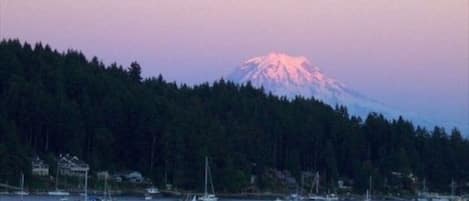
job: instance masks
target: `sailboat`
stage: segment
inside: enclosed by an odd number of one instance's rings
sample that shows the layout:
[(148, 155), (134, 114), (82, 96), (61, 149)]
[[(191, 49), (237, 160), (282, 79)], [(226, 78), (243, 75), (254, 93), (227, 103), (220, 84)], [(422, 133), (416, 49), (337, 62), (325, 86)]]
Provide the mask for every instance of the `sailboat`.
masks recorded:
[(366, 193), (364, 201), (371, 201), (370, 195), (369, 194), (369, 190), (366, 190)]
[(103, 196), (102, 201), (111, 201), (113, 200), (111, 195), (110, 188), (111, 187), (108, 187), (107, 181), (107, 177), (106, 175), (104, 179), (104, 183)]
[(194, 195), (190, 194), (186, 194), (183, 198), (178, 201), (197, 201), (197, 197), (194, 193)]
[[(56, 178), (55, 185), (55, 191), (50, 191), (49, 190), (48, 195), (53, 196), (69, 196), (70, 194), (71, 193), (61, 190), (59, 190), (58, 185), (59, 169), (59, 164), (57, 163), (56, 175), (55, 180)], [(64, 198), (60, 199), (63, 200), (67, 200)]]
[[(205, 160), (205, 180), (204, 195), (199, 198), (200, 201), (218, 201), (218, 199), (215, 195), (214, 193), (214, 189), (212, 180), (209, 168), (208, 159), (208, 157), (206, 157)], [(207, 188), (208, 190), (208, 178), (210, 175), (210, 181), (212, 189), (212, 194), (209, 194)]]
[(339, 199), (339, 198), (336, 194), (332, 193), (330, 195), (329, 193), (326, 197), (326, 201), (338, 201)]
[[(320, 201), (325, 200), (325, 197), (319, 195), (319, 174), (317, 171), (316, 174), (314, 178), (313, 183), (311, 187), (311, 190), (308, 196), (307, 195), (307, 200), (316, 201)], [(315, 192), (314, 194), (312, 193), (313, 189), (314, 188), (315, 188)]]
[(371, 201), (371, 197), (370, 193), (371, 194), (370, 192), (372, 188), (372, 178), (370, 175), (369, 180), (369, 187), (366, 191), (366, 193), (364, 201)]
[[(313, 183), (311, 189), (311, 191), (307, 198), (308, 200), (315, 201), (337, 201), (338, 199), (337, 195), (333, 194), (328, 194), (325, 196), (323, 196), (319, 195), (319, 172), (316, 172)], [(312, 193), (313, 187), (315, 187), (315, 193)]]
[(23, 200), (23, 196), (28, 195), (29, 195), (29, 193), (24, 191), (24, 175), (25, 174), (21, 173), (20, 182), (20, 191), (15, 192), (16, 195), (20, 195), (21, 196), (21, 200)]

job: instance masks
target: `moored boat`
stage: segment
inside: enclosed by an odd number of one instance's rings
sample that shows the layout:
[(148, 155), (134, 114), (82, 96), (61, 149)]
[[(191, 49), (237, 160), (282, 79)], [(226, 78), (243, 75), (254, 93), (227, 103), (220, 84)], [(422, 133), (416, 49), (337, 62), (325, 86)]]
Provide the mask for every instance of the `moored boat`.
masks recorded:
[[(211, 176), (208, 161), (208, 157), (206, 157), (205, 160), (205, 180), (204, 195), (200, 197), (199, 198), (200, 201), (218, 201), (218, 198), (215, 196), (214, 191), (213, 183), (211, 179)], [(212, 190), (212, 194), (209, 194), (208, 191), (208, 182), (210, 176), (210, 182)]]
[(147, 193), (152, 194), (159, 194), (160, 193), (159, 189), (153, 186), (146, 189), (146, 191)]
[(58, 187), (59, 181), (59, 164), (57, 163), (56, 173), (55, 180), (55, 189), (54, 191), (50, 191), (49, 190), (48, 195), (53, 196), (69, 196), (70, 194), (69, 192), (62, 190), (61, 191)]

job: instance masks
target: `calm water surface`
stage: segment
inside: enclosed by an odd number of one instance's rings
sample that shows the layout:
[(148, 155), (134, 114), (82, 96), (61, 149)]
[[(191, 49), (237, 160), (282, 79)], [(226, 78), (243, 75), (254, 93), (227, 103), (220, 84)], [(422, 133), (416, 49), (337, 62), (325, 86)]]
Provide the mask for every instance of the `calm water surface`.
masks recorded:
[[(23, 197), (23, 201), (60, 201), (61, 196), (43, 196), (29, 195)], [(135, 196), (117, 196), (119, 197), (114, 197), (112, 198), (116, 201), (145, 201), (143, 196), (139, 197)], [(21, 201), (21, 197), (16, 195), (0, 195), (0, 201)], [(154, 198), (150, 201), (179, 201), (182, 199), (174, 198), (168, 198), (156, 197), (158, 198)], [(81, 196), (67, 196), (68, 200), (69, 201), (83, 201), (83, 197)], [(219, 200), (222, 201), (240, 201), (242, 200), (236, 199), (223, 199), (223, 198)], [(261, 200), (247, 200), (243, 199), (242, 201), (259, 201)], [(89, 196), (92, 197), (94, 196)]]
[[(30, 195), (26, 196), (23, 196), (23, 201), (60, 201), (61, 196), (43, 196)], [(116, 201), (145, 201), (143, 196), (139, 197), (133, 196), (120, 196), (118, 197), (114, 197), (112, 198)], [(21, 197), (16, 195), (0, 195), (0, 201), (21, 201)], [(179, 199), (175, 198), (155, 198), (150, 201), (179, 201)], [(68, 200), (69, 201), (83, 201), (84, 198), (81, 196), (67, 196)], [(95, 196), (90, 196), (90, 198), (91, 198)]]

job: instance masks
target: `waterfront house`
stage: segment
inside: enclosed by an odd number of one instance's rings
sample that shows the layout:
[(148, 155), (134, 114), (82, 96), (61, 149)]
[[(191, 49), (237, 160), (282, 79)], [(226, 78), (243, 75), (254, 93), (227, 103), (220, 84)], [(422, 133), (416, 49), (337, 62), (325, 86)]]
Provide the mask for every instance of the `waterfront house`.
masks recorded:
[(49, 174), (49, 168), (48, 164), (47, 164), (37, 156), (34, 158), (33, 158), (31, 163), (32, 165), (32, 175), (39, 176), (48, 176)]
[(72, 176), (83, 176), (85, 172), (89, 171), (89, 165), (83, 161), (78, 158), (77, 156), (73, 156), (68, 154), (64, 155), (60, 155), (58, 161), (58, 168), (59, 172), (61, 175)]

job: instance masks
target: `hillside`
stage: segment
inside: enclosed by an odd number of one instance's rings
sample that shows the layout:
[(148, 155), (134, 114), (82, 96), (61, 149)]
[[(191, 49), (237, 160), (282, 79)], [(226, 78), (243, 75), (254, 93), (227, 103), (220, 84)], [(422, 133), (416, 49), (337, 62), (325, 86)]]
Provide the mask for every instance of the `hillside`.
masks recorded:
[(324, 183), (333, 188), (339, 178), (353, 181), (354, 190), (362, 193), (367, 185), (369, 175), (373, 175), (376, 190), (387, 191), (394, 171), (417, 176), (417, 183), (397, 183), (405, 188), (412, 189), (419, 188), (418, 182), (425, 178), (430, 189), (448, 191), (451, 178), (461, 185), (469, 180), (469, 140), (462, 138), (458, 130), (449, 131), (436, 127), (431, 131), (416, 127), (402, 118), (390, 121), (378, 114), (371, 114), (365, 119), (349, 116), (346, 107), (332, 108), (322, 102), (311, 99), (298, 98), (291, 100), (266, 94), (248, 84), (238, 85), (224, 80), (193, 86), (179, 85), (165, 81), (162, 76), (143, 79), (140, 74), (141, 68), (135, 61), (128, 68), (115, 64), (106, 67), (96, 58), (88, 59), (78, 51), (58, 52), (46, 45), (38, 44), (33, 45), (23, 44), (16, 40), (0, 42), (0, 181), (17, 182), (20, 172), (30, 173), (30, 158), (37, 155), (47, 159), (62, 153), (73, 153), (90, 164), (92, 171), (103, 170), (117, 171), (124, 170), (138, 170), (158, 184), (163, 184), (165, 176), (175, 186), (186, 189), (201, 189), (203, 180), (203, 157), (210, 156), (216, 191), (239, 192), (248, 185), (251, 174), (258, 175), (256, 186), (262, 190), (269, 190), (269, 186), (263, 176), (267, 169), (288, 170), (298, 179), (301, 171), (320, 171)]

